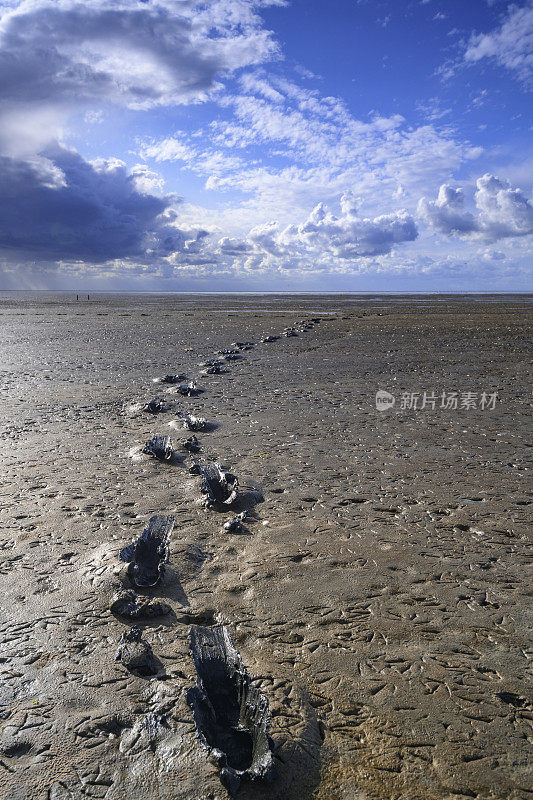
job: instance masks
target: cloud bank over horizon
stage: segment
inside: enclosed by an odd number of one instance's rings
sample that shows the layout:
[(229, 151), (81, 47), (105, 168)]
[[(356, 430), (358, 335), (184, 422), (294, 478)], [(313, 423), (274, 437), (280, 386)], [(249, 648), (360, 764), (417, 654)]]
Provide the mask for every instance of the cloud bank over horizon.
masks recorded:
[[(386, 287), (390, 275), (415, 285), (504, 286), (506, 279), (523, 286), (528, 281), (533, 230), (533, 157), (517, 186), (518, 166), (501, 143), (481, 143), (452, 119), (456, 113), (435, 96), (413, 105), (406, 96), (397, 110), (378, 110), (370, 93), (363, 113), (360, 80), (356, 104), (343, 77), (345, 95), (328, 93), (313, 64), (289, 63), (282, 33), (264, 23), (291, 13), (291, 4), (281, 0), (156, 0), (150, 3), (127, 0), (28, 0), (0, 4), (0, 285), (12, 288), (80, 283), (125, 288), (175, 288), (198, 281), (218, 288), (279, 285), (298, 279), (334, 288), (371, 280)], [(471, 29), (466, 46), (458, 41), (470, 70), (488, 61), (527, 91), (531, 75), (531, 4), (510, 6), (485, 34)], [(481, 113), (489, 101), (485, 89), (469, 103), (469, 114)], [(399, 91), (390, 74), (391, 90)]]

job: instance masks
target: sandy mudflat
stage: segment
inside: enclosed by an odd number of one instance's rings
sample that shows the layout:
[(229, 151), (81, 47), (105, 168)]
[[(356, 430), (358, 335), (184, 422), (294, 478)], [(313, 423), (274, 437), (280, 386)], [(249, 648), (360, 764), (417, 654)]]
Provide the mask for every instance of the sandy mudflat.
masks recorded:
[[(531, 585), (527, 576), (531, 386), (528, 374), (530, 311), (525, 298), (425, 301), (404, 298), (313, 298), (96, 296), (77, 305), (70, 295), (21, 295), (0, 294), (1, 502), (0, 796), (10, 800), (203, 800), (228, 797), (197, 739), (184, 692), (195, 682), (187, 635), (191, 622), (226, 623), (251, 674), (269, 697), (278, 779), (267, 787), (242, 785), (241, 800), (406, 800), (532, 798), (531, 750), (533, 709), (529, 664)], [(151, 680), (130, 674), (114, 657), (125, 624), (108, 610), (115, 589), (127, 581), (118, 554), (156, 513), (176, 515), (169, 569), (154, 595), (172, 605), (173, 615), (144, 623), (144, 633), (162, 667)], [(182, 412), (198, 413), (218, 426), (199, 435), (204, 460), (218, 459), (238, 474), (249, 517), (244, 535), (220, 531), (230, 514), (202, 508), (198, 479), (189, 473), (190, 458), (176, 465), (161, 464), (138, 452), (150, 434), (187, 435), (169, 424)], [(236, 340), (258, 340), (300, 319), (321, 316), (323, 321), (298, 336), (260, 345), (232, 363), (227, 374), (201, 378), (205, 393), (195, 399), (169, 394), (151, 380), (172, 371), (196, 375), (199, 363)], [(498, 392), (495, 409), (440, 409), (441, 392)], [(161, 393), (171, 409), (158, 417), (123, 413), (126, 405), (145, 402)], [(436, 409), (401, 409), (401, 392), (436, 393)], [(380, 413), (374, 406), (378, 388), (396, 395), (396, 407)], [(144, 722), (153, 711), (162, 723), (151, 737)]]

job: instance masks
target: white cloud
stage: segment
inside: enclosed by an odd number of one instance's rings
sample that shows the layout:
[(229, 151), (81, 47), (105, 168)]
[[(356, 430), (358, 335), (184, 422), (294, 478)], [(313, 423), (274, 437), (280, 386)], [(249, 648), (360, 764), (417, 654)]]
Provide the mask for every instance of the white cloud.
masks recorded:
[(145, 164), (136, 164), (131, 170), (131, 174), (136, 190), (143, 194), (150, 194), (159, 196), (163, 196), (164, 192), (165, 182), (161, 175), (155, 171), (149, 170)]
[(412, 242), (417, 238), (418, 232), (414, 219), (407, 211), (403, 210), (373, 218), (360, 217), (358, 213), (358, 199), (346, 192), (340, 199), (341, 215), (336, 217), (321, 203), (316, 206), (306, 220), (296, 228), (292, 226), (282, 233), (280, 239), (290, 247), (305, 248), (307, 253), (330, 254), (335, 258), (352, 259), (386, 254), (390, 253), (394, 246), (403, 242)]
[(140, 153), (141, 157), (159, 162), (173, 161), (180, 162), (193, 173), (206, 177), (206, 187), (210, 189), (217, 188), (224, 184), (225, 177), (245, 169), (247, 165), (243, 160), (237, 156), (209, 147), (203, 148), (189, 142), (186, 134), (178, 131), (174, 136), (158, 141), (146, 142), (141, 146)]
[(523, 237), (533, 233), (533, 206), (518, 189), (512, 188), (508, 182), (487, 173), (476, 181), (477, 188), (474, 197), (477, 214), (472, 213), (464, 208), (464, 195), (461, 189), (456, 189), (448, 185), (441, 185), (436, 202), (422, 198), (418, 208), (420, 217), (428, 223), (431, 228), (448, 235), (457, 235), (476, 238), (482, 238), (493, 241), (506, 238)]
[(96, 100), (137, 108), (202, 101), (217, 87), (219, 78), (242, 67), (265, 61), (277, 55), (278, 48), (270, 32), (264, 29), (256, 10), (261, 6), (278, 3), (274, 0), (214, 0), (207, 4), (194, 0), (157, 0), (135, 3), (124, 0), (94, 0), (84, 3), (73, 0), (24, 0), (15, 7), (5, 10), (0, 19), (0, 100), (15, 103), (81, 103)]
[(416, 224), (412, 216), (403, 210), (373, 218), (359, 216), (358, 201), (352, 194), (346, 193), (339, 199), (340, 215), (333, 215), (323, 203), (319, 203), (300, 223), (282, 227), (277, 220), (254, 225), (245, 237), (238, 239), (223, 237), (219, 242), (217, 251), (221, 261), (234, 267), (239, 265), (251, 270), (264, 269), (305, 270), (339, 268), (339, 262), (344, 262), (344, 269), (357, 269), (367, 260), (376, 256), (387, 255), (398, 245), (416, 240), (418, 233)]
[(487, 174), (477, 180), (477, 190), (475, 196), (476, 205), (479, 210), (479, 223), (481, 230), (494, 240), (509, 237), (521, 237), (533, 233), (533, 207), (518, 189), (512, 188), (508, 182), (491, 175)]
[(250, 251), (252, 247), (245, 241), (228, 237), (223, 237), (219, 242), (219, 248), (218, 252), (223, 255), (232, 256), (239, 256)]
[(422, 197), (418, 206), (418, 212), (420, 217), (436, 230), (449, 234), (470, 233), (476, 229), (476, 222), (473, 214), (464, 209), (464, 194), (462, 189), (443, 184), (439, 190), (437, 199), (433, 202)]
[(519, 79), (529, 86), (533, 84), (533, 4), (529, 1), (525, 7), (520, 7), (513, 5), (509, 6), (508, 14), (500, 27), (487, 34), (474, 34), (470, 39), (464, 56), (466, 61), (472, 63), (487, 59), (493, 60), (500, 65), (514, 72)]
[(92, 125), (94, 124), (98, 124), (102, 123), (103, 119), (103, 112), (100, 110), (90, 110), (85, 113), (84, 117), (84, 121), (88, 124)]
[[(466, 160), (477, 158), (482, 150), (456, 140), (451, 132), (429, 124), (411, 129), (400, 115), (376, 116), (366, 121), (355, 118), (340, 98), (321, 96), (318, 91), (306, 89), (283, 78), (254, 73), (241, 79), (239, 93), (220, 99), (227, 118), (213, 121), (207, 129), (188, 137), (183, 131), (159, 141), (145, 142), (140, 154), (147, 159), (177, 161), (187, 170), (204, 177), (206, 188), (240, 194), (231, 209), (221, 203), (218, 213), (206, 212), (210, 224), (220, 227), (224, 235), (241, 237), (252, 227), (277, 219), (283, 228), (308, 214), (309, 208), (321, 202), (332, 203), (345, 192), (353, 191), (364, 200), (368, 215), (373, 217), (394, 212), (400, 194), (404, 205), (414, 207), (421, 193), (452, 176), (454, 171)], [(181, 212), (189, 213), (186, 205)]]

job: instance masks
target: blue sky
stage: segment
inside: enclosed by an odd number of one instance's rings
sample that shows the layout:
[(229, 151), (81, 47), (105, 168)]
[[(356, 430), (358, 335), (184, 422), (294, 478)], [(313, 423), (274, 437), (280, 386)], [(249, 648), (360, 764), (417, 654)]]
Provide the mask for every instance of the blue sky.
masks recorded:
[(533, 3), (501, 0), (331, 0), (326, 4), (311, 0), (134, 0), (29, 0), (0, 2), (0, 288), (71, 288), (157, 290), (530, 290), (531, 284), (533, 162), (531, 96), (533, 81)]

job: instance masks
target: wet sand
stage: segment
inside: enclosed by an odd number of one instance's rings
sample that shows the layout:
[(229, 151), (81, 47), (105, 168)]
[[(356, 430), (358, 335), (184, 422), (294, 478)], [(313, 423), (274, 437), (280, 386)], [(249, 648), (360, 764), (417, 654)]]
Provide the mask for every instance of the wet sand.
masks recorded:
[[(254, 681), (270, 699), (277, 779), (271, 785), (242, 785), (241, 800), (464, 800), (519, 800), (532, 797), (531, 584), (527, 570), (531, 511), (527, 463), (531, 445), (530, 298), (380, 298), (306, 297), (97, 295), (76, 304), (74, 295), (0, 295), (1, 401), (1, 506), (0, 797), (12, 800), (160, 800), (222, 800), (228, 796), (197, 738), (185, 694), (196, 679), (187, 641), (191, 624), (226, 624)], [(118, 555), (156, 513), (175, 515), (170, 562), (154, 597), (170, 604), (173, 614), (140, 625), (162, 667), (155, 679), (132, 676), (114, 656), (126, 623), (108, 610), (115, 590), (128, 582)], [(177, 464), (163, 464), (140, 452), (151, 434), (170, 434), (176, 442), (190, 434), (179, 426), (181, 413), (199, 414), (217, 425), (199, 434), (202, 461), (218, 460), (239, 476), (241, 496), (236, 510), (249, 509), (245, 533), (229, 534), (221, 529), (232, 513), (204, 509), (189, 455)], [(204, 394), (186, 399), (152, 381), (172, 371), (196, 377), (200, 363), (235, 341), (254, 341), (309, 317), (322, 320), (304, 333), (255, 347), (227, 365), (229, 373), (199, 378)], [(477, 408), (440, 408), (441, 394), (475, 392)], [(436, 394), (435, 408), (402, 409), (401, 393)], [(133, 409), (160, 394), (170, 409), (157, 417)], [(375, 394), (381, 388), (396, 396), (394, 408), (376, 411)], [(496, 407), (479, 408), (482, 392), (497, 393)], [(161, 723), (153, 736), (145, 722), (155, 712)]]

